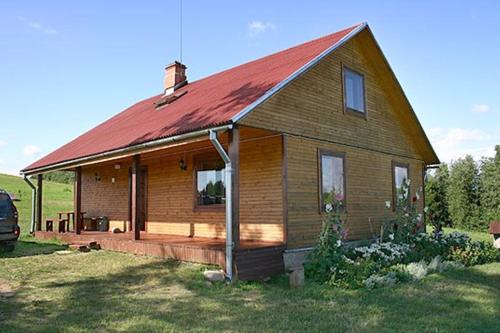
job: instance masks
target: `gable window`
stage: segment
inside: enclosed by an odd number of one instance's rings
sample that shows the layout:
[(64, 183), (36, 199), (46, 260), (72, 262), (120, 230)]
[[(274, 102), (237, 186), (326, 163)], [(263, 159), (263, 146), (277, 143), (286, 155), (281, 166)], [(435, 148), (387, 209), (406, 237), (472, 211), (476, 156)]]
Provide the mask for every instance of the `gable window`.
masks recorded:
[(196, 162), (196, 168), (195, 172), (196, 178), (195, 182), (196, 186), (195, 193), (195, 205), (198, 207), (223, 207), (225, 204), (225, 165), (223, 161), (215, 157), (210, 157), (206, 158), (203, 158)]
[(320, 191), (320, 207), (322, 212), (332, 208), (332, 202), (338, 202), (342, 208), (345, 208), (346, 197), (345, 176), (345, 155), (342, 153), (338, 153), (321, 150), (319, 151)]
[(397, 163), (393, 162), (393, 168), (392, 172), (393, 178), (393, 208), (395, 208), (399, 201), (398, 199), (402, 195), (403, 187), (403, 183), (409, 179), (409, 165), (404, 163)]
[(343, 76), (344, 98), (344, 105), (346, 110), (363, 114), (365, 114), (365, 95), (364, 76), (361, 74), (355, 71), (345, 67), (343, 67)]

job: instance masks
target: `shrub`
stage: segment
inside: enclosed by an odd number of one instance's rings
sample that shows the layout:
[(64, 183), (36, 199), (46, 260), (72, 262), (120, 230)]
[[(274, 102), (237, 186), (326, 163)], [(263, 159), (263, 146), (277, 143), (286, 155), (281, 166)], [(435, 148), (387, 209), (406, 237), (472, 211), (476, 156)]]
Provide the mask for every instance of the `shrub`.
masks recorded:
[(451, 260), (463, 263), (465, 266), (469, 266), (488, 263), (491, 262), (496, 262), (500, 261), (500, 251), (492, 246), (485, 243), (481, 241), (472, 241), (464, 246), (460, 247), (454, 247), (448, 257)]
[(344, 288), (374, 288), (393, 285), (398, 282), (421, 279), (431, 272), (440, 272), (450, 269), (500, 260), (500, 252), (487, 243), (471, 241), (468, 235), (458, 232), (447, 234), (440, 232), (429, 234), (419, 231), (422, 219), (421, 214), (417, 212), (416, 204), (418, 192), (411, 202), (403, 198), (408, 195), (409, 181), (403, 188), (401, 205), (397, 208), (396, 218), (390, 221), (391, 230), (388, 227), (387, 241), (379, 240), (368, 245), (350, 248), (343, 245), (347, 234), (346, 223), (340, 212), (340, 203), (329, 204), (317, 244), (309, 256), (305, 267), (307, 276), (332, 286)]

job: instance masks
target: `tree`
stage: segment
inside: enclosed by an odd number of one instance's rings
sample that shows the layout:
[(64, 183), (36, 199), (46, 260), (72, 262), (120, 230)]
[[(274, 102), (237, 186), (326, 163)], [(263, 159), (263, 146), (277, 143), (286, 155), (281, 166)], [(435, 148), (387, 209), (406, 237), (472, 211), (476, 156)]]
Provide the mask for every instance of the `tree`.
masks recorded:
[(482, 158), (480, 166), (480, 193), (479, 197), (481, 208), (482, 225), (487, 226), (492, 220), (500, 220), (500, 145), (495, 146), (496, 155), (492, 158)]
[(451, 164), (448, 191), (448, 196), (449, 212), (454, 226), (469, 230), (476, 229), (483, 229), (479, 216), (479, 173), (477, 165), (471, 155), (466, 155), (465, 158), (461, 158)]
[(442, 164), (436, 171), (434, 175), (428, 174), (425, 184), (425, 189), (427, 212), (426, 217), (427, 223), (433, 226), (436, 232), (441, 231), (443, 226), (447, 226), (451, 225), (451, 221), (449, 212), (448, 203), (449, 172), (447, 164)]

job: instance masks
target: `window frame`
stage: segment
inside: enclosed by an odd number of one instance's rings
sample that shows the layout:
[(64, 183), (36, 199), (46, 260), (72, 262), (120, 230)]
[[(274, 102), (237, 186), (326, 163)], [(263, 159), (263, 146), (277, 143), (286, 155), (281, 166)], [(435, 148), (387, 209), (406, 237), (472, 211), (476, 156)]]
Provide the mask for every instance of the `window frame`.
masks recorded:
[[(198, 190), (197, 185), (198, 177), (198, 171), (203, 171), (202, 168), (204, 162), (215, 161), (220, 161), (224, 163), (218, 154), (216, 152), (212, 153), (207, 153), (196, 155), (193, 159), (193, 212), (206, 211), (214, 211), (219, 212), (225, 210), (225, 203), (220, 204), (204, 205), (198, 205)], [(226, 189), (224, 183), (224, 191)]]
[[(391, 165), (392, 173), (392, 211), (396, 211), (397, 200), (396, 197), (397, 192), (396, 185), (396, 167), (405, 168), (406, 168), (407, 172), (407, 179), (410, 179), (410, 165), (408, 162), (404, 162), (392, 161)], [(409, 194), (407, 199), (409, 203), (411, 199)], [(410, 186), (409, 192), (411, 193), (411, 183)]]
[(342, 159), (343, 175), (343, 184), (344, 196), (343, 205), (341, 209), (342, 213), (343, 212), (347, 211), (347, 183), (346, 176), (347, 172), (346, 165), (346, 153), (332, 150), (319, 148), (318, 151), (318, 184), (319, 188), (318, 195), (318, 212), (321, 214), (325, 212), (324, 208), (323, 187), (323, 175), (322, 171), (323, 169), (323, 165), (322, 160), (323, 156), (337, 157)]
[[(365, 76), (361, 71), (355, 70), (350, 67), (341, 64), (341, 82), (342, 90), (343, 108), (344, 114), (348, 114), (363, 118), (367, 121), (367, 110), (366, 87), (366, 81)], [(362, 78), (363, 95), (363, 99), (364, 111), (354, 109), (347, 106), (347, 91), (345, 82), (346, 74), (346, 70), (358, 75)]]

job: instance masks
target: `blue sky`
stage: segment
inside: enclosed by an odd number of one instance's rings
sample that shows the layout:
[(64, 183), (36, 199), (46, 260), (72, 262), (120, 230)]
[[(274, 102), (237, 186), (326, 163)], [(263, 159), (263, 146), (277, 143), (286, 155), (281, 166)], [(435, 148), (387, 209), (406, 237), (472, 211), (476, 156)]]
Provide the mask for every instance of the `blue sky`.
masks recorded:
[[(459, 6), (457, 1), (276, 1), (205, 1), (183, 0), (183, 61), (188, 67), (188, 78), (193, 80), (363, 21), (368, 22), (402, 85), (440, 158), (445, 162), (468, 153), (476, 157), (492, 154), (494, 145), (500, 143), (500, 36), (497, 32), (500, 15), (500, 1), (462, 2)], [(15, 174), (23, 167), (139, 100), (162, 91), (163, 67), (179, 57), (179, 1), (7, 1), (0, 2), (0, 172)]]

